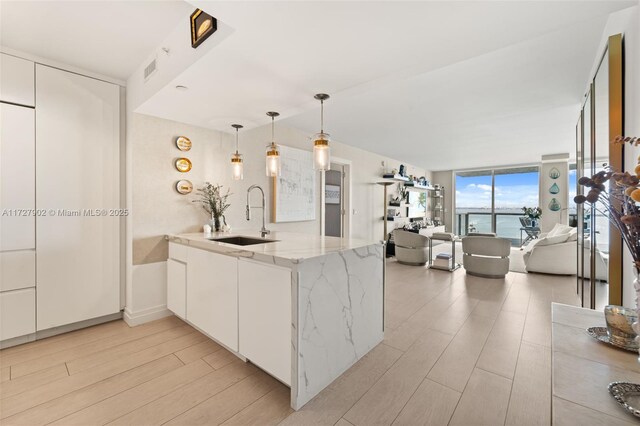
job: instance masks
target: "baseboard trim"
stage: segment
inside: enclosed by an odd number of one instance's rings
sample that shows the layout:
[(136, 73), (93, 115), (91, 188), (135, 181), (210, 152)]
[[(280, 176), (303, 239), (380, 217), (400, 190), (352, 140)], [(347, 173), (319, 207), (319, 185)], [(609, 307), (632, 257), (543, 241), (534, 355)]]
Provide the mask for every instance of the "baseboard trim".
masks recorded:
[(131, 327), (133, 327), (152, 321), (173, 315), (173, 313), (167, 309), (166, 305), (161, 305), (149, 308), (136, 312), (131, 312), (129, 309), (125, 308), (123, 318), (126, 323)]
[(0, 341), (0, 349), (4, 349), (15, 346), (35, 341), (36, 339), (36, 333), (30, 334)]
[(122, 317), (122, 312), (118, 310), (118, 312), (111, 314), (74, 323), (42, 330), (36, 331), (36, 340), (38, 340), (73, 331), (89, 327), (96, 325), (121, 319)]

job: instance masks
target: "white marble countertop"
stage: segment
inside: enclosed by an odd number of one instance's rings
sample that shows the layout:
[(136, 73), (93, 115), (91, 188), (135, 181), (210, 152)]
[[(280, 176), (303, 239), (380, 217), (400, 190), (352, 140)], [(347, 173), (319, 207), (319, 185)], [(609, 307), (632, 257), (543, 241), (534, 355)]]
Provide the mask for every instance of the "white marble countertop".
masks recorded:
[(172, 234), (166, 236), (169, 241), (237, 257), (249, 257), (264, 261), (271, 261), (277, 259), (295, 263), (299, 263), (305, 259), (317, 257), (337, 252), (381, 244), (381, 241), (375, 241), (324, 236), (309, 234), (273, 231), (264, 240), (277, 240), (277, 241), (245, 246), (241, 246), (209, 240), (213, 238), (222, 238), (238, 236), (244, 236), (254, 238), (260, 238), (259, 231), (253, 230), (241, 231), (226, 233), (213, 233), (205, 238), (204, 233)]

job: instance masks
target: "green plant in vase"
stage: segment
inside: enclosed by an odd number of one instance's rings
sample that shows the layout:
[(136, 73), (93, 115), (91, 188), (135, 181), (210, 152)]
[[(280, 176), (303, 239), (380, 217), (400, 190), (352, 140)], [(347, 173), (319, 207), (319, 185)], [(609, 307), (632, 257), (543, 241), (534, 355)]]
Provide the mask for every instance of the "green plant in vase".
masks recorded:
[(205, 182), (204, 186), (196, 190), (198, 194), (199, 198), (193, 202), (201, 204), (204, 210), (210, 215), (213, 229), (217, 232), (221, 231), (223, 223), (227, 224), (223, 213), (231, 206), (227, 201), (231, 194), (229, 189), (223, 194), (222, 185), (214, 185), (208, 182)]

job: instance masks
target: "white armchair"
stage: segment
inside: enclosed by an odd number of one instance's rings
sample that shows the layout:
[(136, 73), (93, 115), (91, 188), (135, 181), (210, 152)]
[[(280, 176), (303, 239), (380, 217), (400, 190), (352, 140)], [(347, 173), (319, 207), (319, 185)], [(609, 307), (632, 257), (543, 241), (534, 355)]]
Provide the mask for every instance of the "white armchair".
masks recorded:
[(477, 236), (467, 236), (462, 239), (463, 259), (463, 264), (467, 274), (488, 278), (504, 278), (509, 270), (509, 257), (511, 244), (510, 240), (493, 236), (479, 235)]
[(417, 266), (421, 266), (426, 264), (429, 258), (429, 251), (428, 246), (429, 238), (420, 234), (402, 230), (400, 229), (393, 230), (393, 236), (395, 247), (395, 256), (397, 261), (402, 264)]

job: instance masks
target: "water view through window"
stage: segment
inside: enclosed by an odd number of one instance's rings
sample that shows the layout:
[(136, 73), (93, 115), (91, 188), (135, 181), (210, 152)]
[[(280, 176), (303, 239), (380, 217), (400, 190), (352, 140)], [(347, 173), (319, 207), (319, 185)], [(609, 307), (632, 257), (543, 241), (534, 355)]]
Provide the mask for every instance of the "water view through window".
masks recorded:
[(485, 171), (461, 172), (456, 173), (456, 232), (460, 235), (465, 235), (471, 232), (495, 232), (498, 236), (510, 239), (513, 245), (520, 245), (520, 230), (522, 226), (520, 220), (523, 215), (522, 207), (538, 207), (539, 173), (537, 167), (520, 167), (518, 168), (489, 170)]

